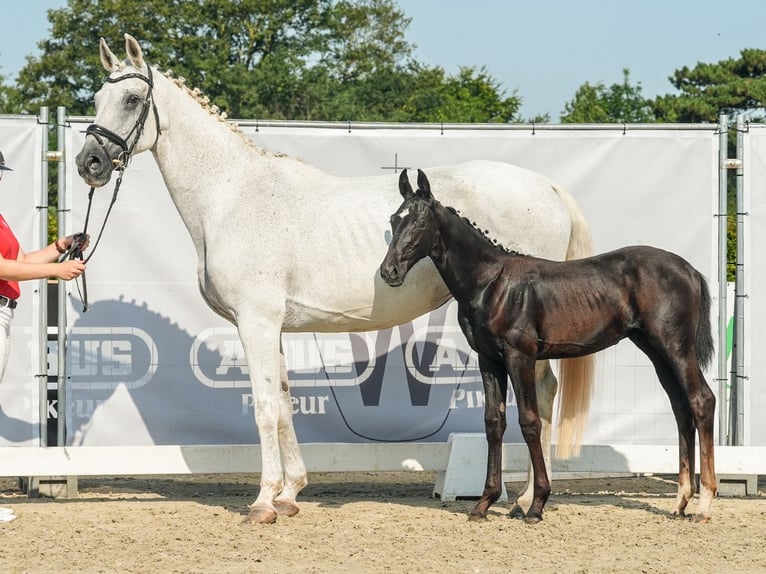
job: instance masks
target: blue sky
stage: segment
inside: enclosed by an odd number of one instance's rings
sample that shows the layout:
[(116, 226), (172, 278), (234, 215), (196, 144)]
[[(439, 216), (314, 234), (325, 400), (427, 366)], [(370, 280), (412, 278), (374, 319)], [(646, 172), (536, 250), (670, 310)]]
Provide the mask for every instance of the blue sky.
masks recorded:
[[(525, 118), (548, 112), (556, 123), (565, 103), (572, 100), (577, 89), (583, 82), (611, 84), (622, 81), (622, 68), (630, 68), (632, 83), (640, 83), (645, 97), (675, 92), (667, 78), (677, 69), (700, 62), (713, 63), (738, 56), (743, 48), (766, 48), (766, 0), (735, 0), (725, 3), (718, 0), (637, 0), (630, 3), (610, 0), (397, 0), (401, 8), (412, 20), (406, 36), (416, 45), (415, 57), (426, 64), (442, 66), (448, 73), (455, 74), (461, 66), (485, 67), (509, 94), (516, 89), (523, 101), (521, 113)], [(5, 15), (0, 40), (0, 73), (12, 79), (25, 62), (25, 56), (38, 54), (36, 44), (49, 34), (46, 9), (66, 7), (66, 0), (29, 0), (11, 17)], [(121, 38), (108, 39), (116, 52), (120, 48)], [(140, 39), (140, 33), (126, 29)]]

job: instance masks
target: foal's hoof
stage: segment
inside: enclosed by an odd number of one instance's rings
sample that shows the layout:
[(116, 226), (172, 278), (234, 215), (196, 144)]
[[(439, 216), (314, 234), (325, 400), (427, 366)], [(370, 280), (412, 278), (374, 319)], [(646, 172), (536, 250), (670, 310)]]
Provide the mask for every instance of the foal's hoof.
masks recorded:
[(524, 516), (523, 521), (527, 524), (528, 524), (532, 525), (537, 524), (542, 521), (542, 516), (539, 514), (531, 513)]
[(513, 519), (525, 519), (525, 513), (521, 506), (516, 504), (510, 509), (509, 517)]
[(294, 501), (290, 500), (280, 500), (278, 499), (274, 501), (274, 505), (279, 516), (291, 517), (297, 515), (299, 512), (299, 507)]
[(274, 523), (277, 519), (277, 511), (273, 508), (252, 506), (248, 514), (242, 522), (242, 524), (246, 524), (250, 525), (255, 524), (269, 524)]

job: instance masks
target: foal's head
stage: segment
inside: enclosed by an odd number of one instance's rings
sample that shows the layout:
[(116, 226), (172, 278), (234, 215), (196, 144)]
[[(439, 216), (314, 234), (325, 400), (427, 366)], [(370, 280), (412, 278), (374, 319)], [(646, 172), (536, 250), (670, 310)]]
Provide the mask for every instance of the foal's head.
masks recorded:
[(432, 208), (434, 201), (428, 180), (422, 170), (418, 170), (418, 190), (413, 191), (408, 178), (406, 169), (399, 177), (399, 189), (404, 201), (397, 211), (391, 216), (390, 221), (393, 235), (385, 258), (380, 267), (381, 276), (388, 285), (393, 286), (401, 285), (410, 269), (420, 260), (430, 255), (433, 250), (437, 236), (435, 216)]

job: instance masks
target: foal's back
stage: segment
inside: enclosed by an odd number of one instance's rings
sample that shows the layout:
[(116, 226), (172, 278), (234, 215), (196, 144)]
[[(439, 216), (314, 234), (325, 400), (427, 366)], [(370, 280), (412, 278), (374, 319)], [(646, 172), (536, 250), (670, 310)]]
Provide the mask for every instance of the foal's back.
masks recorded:
[[(650, 339), (656, 337), (673, 338), (694, 343), (702, 298), (707, 297), (701, 276), (686, 260), (675, 254), (650, 246), (631, 246), (584, 259), (560, 262), (511, 254), (505, 256), (502, 274), (486, 290), (484, 301), (488, 329), (514, 346), (520, 346), (540, 359), (564, 358), (590, 354), (615, 344), (635, 332), (644, 332)], [(501, 313), (498, 304), (506, 305)]]

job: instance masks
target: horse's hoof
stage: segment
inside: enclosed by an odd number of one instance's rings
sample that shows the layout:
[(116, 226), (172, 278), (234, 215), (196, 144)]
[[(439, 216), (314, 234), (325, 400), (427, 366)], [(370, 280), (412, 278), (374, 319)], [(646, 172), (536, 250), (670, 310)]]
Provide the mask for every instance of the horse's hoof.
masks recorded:
[(695, 514), (692, 518), (692, 522), (696, 524), (702, 524), (707, 523), (711, 520), (711, 516), (710, 515), (702, 514)]
[(683, 510), (675, 510), (670, 514), (671, 518), (676, 519), (687, 519), (688, 517)]
[(528, 524), (532, 525), (537, 524), (542, 521), (542, 516), (538, 514), (529, 514), (525, 516), (524, 515), (523, 521), (527, 524)]
[(468, 518), (469, 522), (483, 522), (487, 521), (487, 519), (486, 514), (483, 514), (471, 512), (470, 514), (469, 512)]
[(253, 525), (251, 524), (270, 524), (275, 522), (278, 516), (276, 510), (272, 508), (256, 507), (251, 507), (250, 511), (241, 524)]
[(510, 518), (515, 519), (525, 519), (525, 513), (521, 506), (515, 504), (511, 509), (509, 514)]
[(274, 501), (274, 505), (279, 516), (291, 517), (297, 515), (299, 512), (299, 507), (294, 501), (288, 500), (280, 500), (278, 499)]

